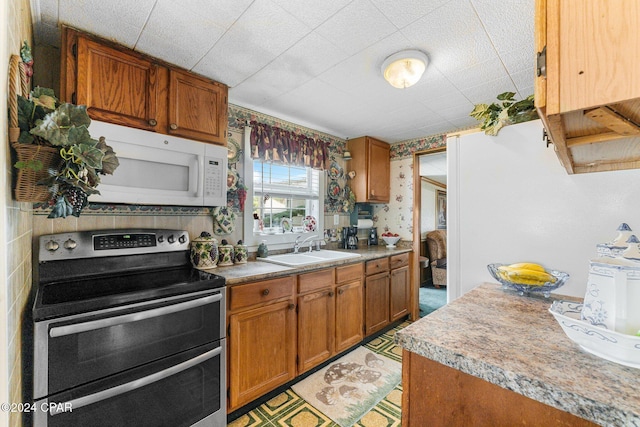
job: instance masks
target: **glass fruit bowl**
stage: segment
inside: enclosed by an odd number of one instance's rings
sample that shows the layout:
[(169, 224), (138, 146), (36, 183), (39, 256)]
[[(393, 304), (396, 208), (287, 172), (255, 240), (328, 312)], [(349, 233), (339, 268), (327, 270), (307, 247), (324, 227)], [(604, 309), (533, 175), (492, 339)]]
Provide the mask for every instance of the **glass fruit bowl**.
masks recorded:
[(503, 289), (509, 289), (517, 291), (521, 295), (527, 295), (531, 293), (541, 293), (548, 298), (553, 291), (564, 285), (566, 281), (569, 277), (568, 273), (555, 270), (544, 270), (556, 278), (555, 283), (547, 282), (542, 285), (532, 285), (513, 282), (502, 277), (498, 271), (498, 267), (508, 265), (506, 264), (494, 263), (488, 265), (487, 268), (494, 279), (501, 283)]

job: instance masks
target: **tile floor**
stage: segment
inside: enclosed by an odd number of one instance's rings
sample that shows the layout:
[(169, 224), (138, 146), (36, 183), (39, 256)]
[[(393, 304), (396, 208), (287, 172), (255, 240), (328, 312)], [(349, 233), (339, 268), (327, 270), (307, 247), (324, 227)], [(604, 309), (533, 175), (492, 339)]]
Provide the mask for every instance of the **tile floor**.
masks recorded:
[[(338, 427), (340, 426), (297, 395), (289, 388), (284, 392), (230, 423), (228, 427)], [(401, 408), (402, 384), (400, 384), (371, 410), (366, 414), (354, 425), (360, 427), (396, 427), (401, 425)], [(393, 338), (396, 331), (405, 327), (410, 323), (406, 322), (369, 342), (366, 347), (375, 352), (397, 361), (401, 362), (402, 349), (394, 344)]]

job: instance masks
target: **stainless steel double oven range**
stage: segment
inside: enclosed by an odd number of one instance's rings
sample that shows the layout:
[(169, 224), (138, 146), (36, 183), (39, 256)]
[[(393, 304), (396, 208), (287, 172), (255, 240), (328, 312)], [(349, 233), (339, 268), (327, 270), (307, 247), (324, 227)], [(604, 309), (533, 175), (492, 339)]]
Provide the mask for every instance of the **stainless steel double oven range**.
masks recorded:
[(35, 412), (33, 419), (35, 427), (72, 426), (200, 426), (226, 426), (226, 397), (225, 278), (192, 268), (189, 259), (189, 237), (186, 231), (137, 229), (67, 233), (41, 236), (39, 240), (39, 279), (33, 305), (33, 396)]

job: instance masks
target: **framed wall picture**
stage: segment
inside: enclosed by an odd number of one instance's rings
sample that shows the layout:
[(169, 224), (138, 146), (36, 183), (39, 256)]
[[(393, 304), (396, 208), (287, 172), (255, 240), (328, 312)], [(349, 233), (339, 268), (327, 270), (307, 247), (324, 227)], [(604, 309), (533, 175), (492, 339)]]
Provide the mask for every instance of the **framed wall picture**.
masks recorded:
[(436, 190), (436, 213), (435, 217), (436, 221), (436, 229), (446, 229), (446, 215), (447, 195), (446, 191)]

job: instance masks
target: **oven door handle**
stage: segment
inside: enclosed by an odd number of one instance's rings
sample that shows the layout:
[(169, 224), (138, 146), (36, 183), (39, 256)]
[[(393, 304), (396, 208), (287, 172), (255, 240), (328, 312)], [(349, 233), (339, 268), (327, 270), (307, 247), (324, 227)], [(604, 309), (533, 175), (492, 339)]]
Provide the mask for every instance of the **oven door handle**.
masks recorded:
[(52, 405), (50, 411), (52, 416), (66, 411), (70, 410), (75, 410), (134, 390), (148, 385), (176, 374), (221, 354), (222, 350), (221, 346), (181, 363), (148, 376), (95, 393), (75, 399), (69, 401), (62, 404)]
[(50, 329), (49, 334), (52, 338), (75, 334), (121, 324), (143, 320), (178, 312), (205, 305), (222, 300), (222, 294), (220, 293), (198, 299), (144, 311), (81, 323), (55, 327)]

